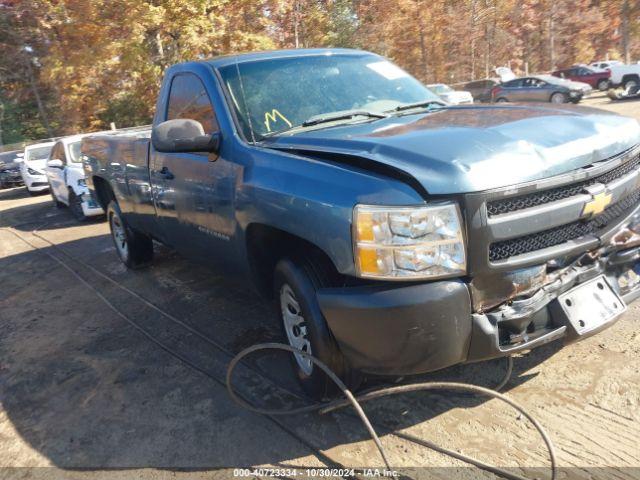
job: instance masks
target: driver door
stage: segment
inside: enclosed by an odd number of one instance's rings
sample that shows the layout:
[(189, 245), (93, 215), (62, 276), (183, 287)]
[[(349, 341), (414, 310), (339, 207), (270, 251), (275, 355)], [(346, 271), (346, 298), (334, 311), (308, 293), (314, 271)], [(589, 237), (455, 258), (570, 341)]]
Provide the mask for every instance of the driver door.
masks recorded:
[[(235, 228), (233, 209), (233, 189), (238, 167), (225, 159), (223, 154), (203, 152), (158, 152), (151, 146), (152, 162), (150, 172), (157, 215), (160, 220), (163, 236), (169, 244), (185, 256), (215, 265), (229, 254), (231, 246), (230, 240)], [(206, 134), (217, 133), (219, 128), (213, 105), (203, 82), (196, 74), (189, 72), (180, 72), (173, 77), (168, 95), (167, 110), (163, 121), (177, 119), (192, 119), (201, 123)]]
[(66, 170), (67, 162), (63, 142), (58, 142), (53, 148), (49, 157), (51, 160), (56, 159), (60, 160), (64, 165), (60, 168), (46, 166), (46, 174), (52, 190), (58, 200), (66, 204), (69, 202), (68, 195), (68, 190), (66, 186)]

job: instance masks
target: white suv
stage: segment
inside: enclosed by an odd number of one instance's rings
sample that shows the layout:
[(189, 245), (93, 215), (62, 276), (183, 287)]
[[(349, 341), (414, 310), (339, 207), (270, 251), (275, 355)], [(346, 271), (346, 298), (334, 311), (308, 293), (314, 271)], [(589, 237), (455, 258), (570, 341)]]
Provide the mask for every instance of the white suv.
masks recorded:
[(48, 157), (54, 142), (47, 142), (30, 145), (25, 148), (23, 161), (20, 165), (20, 172), (25, 185), (30, 194), (47, 190), (49, 186), (46, 175), (44, 171)]
[(51, 188), (51, 193), (54, 203), (57, 207), (68, 206), (73, 214), (80, 221), (84, 221), (87, 217), (105, 214), (103, 210), (92, 198), (86, 186), (80, 151), (82, 134), (58, 140), (52, 148), (45, 170), (47, 178)]
[(611, 84), (618, 86), (622, 86), (626, 91), (634, 87), (640, 86), (640, 64), (621, 64), (611, 66), (609, 69), (611, 73), (610, 80)]

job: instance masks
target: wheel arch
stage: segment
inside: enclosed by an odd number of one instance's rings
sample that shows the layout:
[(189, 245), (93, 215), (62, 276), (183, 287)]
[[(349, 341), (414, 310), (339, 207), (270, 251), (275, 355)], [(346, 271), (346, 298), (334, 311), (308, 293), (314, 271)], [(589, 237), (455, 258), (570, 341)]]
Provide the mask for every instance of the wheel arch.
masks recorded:
[(97, 198), (96, 199), (105, 212), (108, 206), (111, 201), (116, 199), (114, 192), (111, 186), (107, 180), (101, 177), (97, 176), (93, 176), (92, 179), (93, 184), (95, 193)]
[(630, 74), (625, 74), (622, 78), (622, 83), (623, 83), (629, 80), (640, 80), (640, 74), (636, 73), (632, 73)]
[(633, 81), (638, 82), (636, 83), (640, 85), (640, 74), (636, 73), (630, 73), (632, 74), (627, 74), (623, 75), (620, 84), (624, 87), (627, 81)]
[(303, 256), (325, 271), (333, 282), (338, 282), (345, 277), (338, 272), (335, 265), (328, 254), (315, 244), (303, 238), (280, 229), (261, 223), (252, 223), (247, 226), (245, 238), (248, 262), (254, 284), (258, 291), (267, 298), (271, 298), (273, 291), (273, 277), (276, 265), (279, 260), (286, 257), (293, 258)]

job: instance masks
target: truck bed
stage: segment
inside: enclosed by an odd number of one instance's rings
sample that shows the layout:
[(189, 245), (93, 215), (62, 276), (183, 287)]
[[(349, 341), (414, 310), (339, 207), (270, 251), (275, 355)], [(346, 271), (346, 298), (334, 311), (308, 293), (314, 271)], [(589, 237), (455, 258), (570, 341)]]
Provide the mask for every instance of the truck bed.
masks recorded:
[(94, 192), (93, 177), (99, 173), (100, 177), (109, 179), (123, 211), (133, 213), (141, 208), (146, 209), (152, 205), (149, 177), (148, 160), (151, 131), (149, 126), (123, 131), (106, 132), (86, 137), (82, 140), (82, 152), (84, 159), (85, 174), (89, 188)]

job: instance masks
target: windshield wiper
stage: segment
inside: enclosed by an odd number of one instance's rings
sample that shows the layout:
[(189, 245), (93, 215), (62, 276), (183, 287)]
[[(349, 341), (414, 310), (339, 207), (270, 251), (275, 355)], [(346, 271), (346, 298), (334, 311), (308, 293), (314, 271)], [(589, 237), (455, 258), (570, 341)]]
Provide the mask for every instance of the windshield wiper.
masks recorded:
[(348, 110), (316, 115), (311, 117), (301, 124), (306, 127), (339, 120), (350, 119), (354, 117), (361, 116), (372, 118), (386, 118), (389, 116), (384, 113), (358, 109)]
[(435, 100), (429, 100), (401, 105), (396, 107), (389, 112), (397, 112), (414, 109), (415, 108), (425, 108), (429, 107), (433, 105), (448, 106), (443, 102)]

